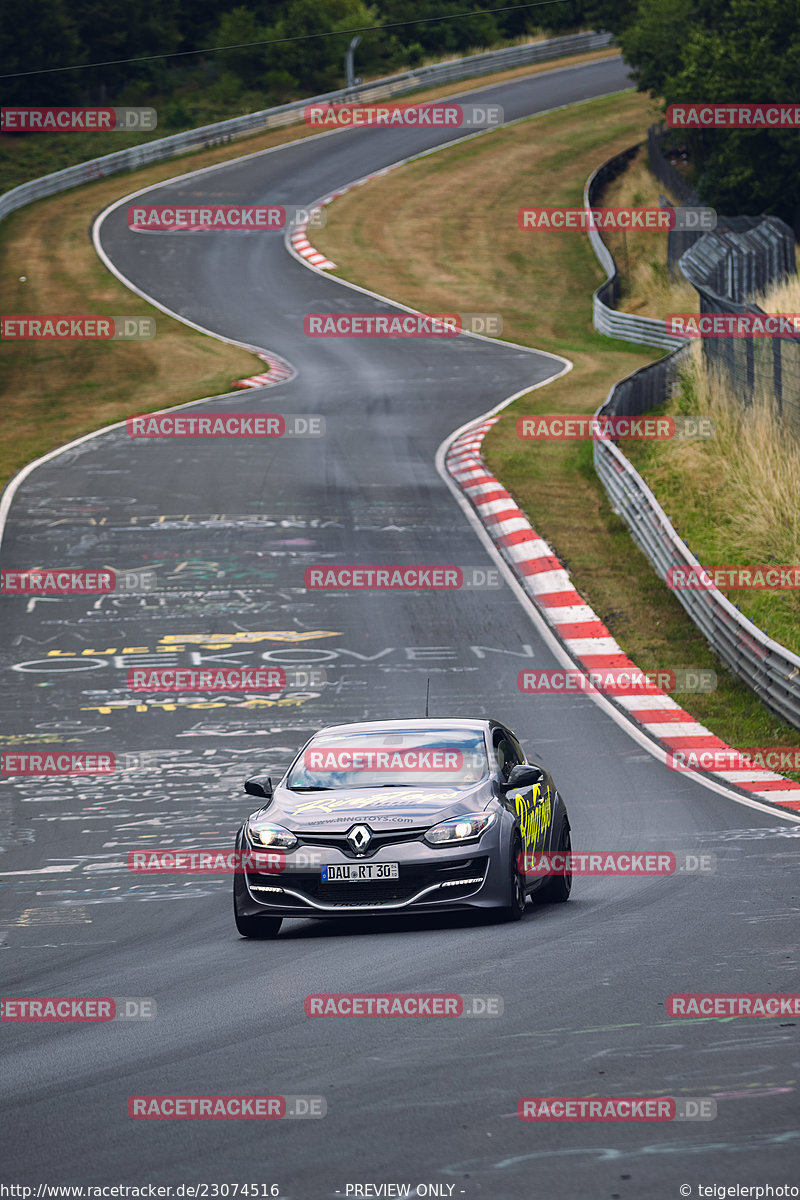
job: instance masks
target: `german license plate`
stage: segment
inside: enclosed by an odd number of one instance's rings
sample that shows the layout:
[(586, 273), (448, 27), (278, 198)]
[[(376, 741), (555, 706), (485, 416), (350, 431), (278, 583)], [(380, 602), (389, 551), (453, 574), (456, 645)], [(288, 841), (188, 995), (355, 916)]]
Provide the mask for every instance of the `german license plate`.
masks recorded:
[(399, 863), (360, 863), (358, 864), (346, 864), (326, 865), (321, 867), (321, 882), (351, 882), (372, 881), (386, 879), (397, 879), (399, 875)]

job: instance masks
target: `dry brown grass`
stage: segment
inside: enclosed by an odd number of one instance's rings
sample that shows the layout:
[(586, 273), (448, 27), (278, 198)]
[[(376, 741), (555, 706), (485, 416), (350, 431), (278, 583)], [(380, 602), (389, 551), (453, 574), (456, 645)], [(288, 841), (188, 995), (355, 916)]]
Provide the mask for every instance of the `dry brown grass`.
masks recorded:
[[(195, 332), (144, 303), (107, 272), (97, 258), (90, 240), (91, 221), (105, 206), (134, 189), (161, 182), (180, 174), (316, 134), (314, 130), (301, 125), (277, 129), (132, 173), (101, 180), (25, 208), (5, 220), (0, 228), (0, 289), (5, 297), (4, 311), (9, 314), (155, 315), (158, 337), (148, 342), (1, 343), (3, 379), (0, 385), (0, 486), (32, 459), (80, 435), (131, 415), (230, 390), (235, 379), (266, 370), (263, 363), (244, 351)], [(417, 92), (409, 100), (434, 99), (468, 89), (612, 56), (618, 51), (609, 49)]]
[(660, 445), (658, 457), (663, 462), (649, 466), (649, 477), (658, 486), (659, 478), (678, 470), (683, 479), (687, 502), (706, 512), (712, 523), (723, 523), (728, 550), (746, 562), (774, 562), (785, 564), (800, 562), (800, 509), (797, 500), (800, 483), (800, 445), (782, 429), (776, 416), (773, 397), (767, 393), (756, 394), (752, 404), (745, 406), (732, 394), (727, 379), (703, 363), (700, 343), (692, 344), (691, 364), (687, 369), (687, 383), (694, 413), (712, 418), (716, 436), (706, 441), (674, 441)]
[(642, 139), (653, 115), (645, 98), (632, 92), (538, 117), (408, 165), (344, 196), (329, 208), (327, 229), (315, 234), (315, 244), (338, 263), (343, 277), (426, 312), (490, 311), (502, 314), (506, 339), (567, 355), (575, 365), (568, 375), (512, 404), (483, 441), (487, 463), (570, 569), (576, 585), (630, 656), (644, 669), (688, 667), (717, 669), (720, 681), (716, 693), (678, 697), (701, 720), (734, 745), (778, 745), (794, 736), (749, 691), (721, 669), (702, 636), (632, 542), (625, 523), (613, 513), (592, 467), (591, 445), (584, 443), (521, 443), (515, 433), (516, 417), (529, 413), (594, 411), (615, 382), (655, 357), (656, 353), (596, 335), (591, 324), (591, 294), (604, 277), (585, 235), (573, 232), (531, 234), (517, 229), (516, 212), (523, 205), (580, 204), (585, 180), (600, 162)]
[(19, 315), (150, 315), (156, 318), (157, 335), (153, 340), (132, 342), (4, 342), (0, 344), (3, 368), (0, 389), (0, 486), (32, 459), (80, 435), (132, 415), (231, 390), (234, 380), (265, 370), (264, 364), (250, 353), (194, 331), (146, 304), (106, 270), (93, 249), (90, 233), (94, 217), (113, 201), (138, 187), (160, 182), (182, 173), (293, 140), (311, 131), (280, 130), (231, 146), (221, 147), (140, 171), (92, 183), (22, 209), (5, 220), (0, 229), (0, 289), (5, 297), (4, 312)]
[[(796, 275), (772, 285), (753, 297), (753, 302), (766, 312), (786, 314), (787, 313), (796, 314), (800, 313), (800, 276)], [(798, 258), (800, 261), (800, 251), (797, 251)]]
[[(314, 233), (314, 244), (340, 265), (340, 273), (350, 280), (432, 311), (493, 311), (503, 316), (505, 337), (569, 354), (584, 349), (583, 334), (591, 331), (591, 294), (577, 295), (567, 266), (585, 272), (594, 288), (604, 279), (587, 237), (579, 231), (530, 231), (517, 228), (517, 211), (525, 205), (580, 203), (584, 178), (597, 163), (597, 154), (612, 154), (637, 141), (651, 108), (642, 95), (626, 93), (518, 124), (423, 158), (349, 193), (329, 207), (327, 228)], [(596, 337), (594, 345), (612, 355), (623, 349), (618, 345)], [(629, 355), (653, 357), (642, 349), (621, 352), (630, 363)]]
[[(712, 418), (716, 435), (708, 440), (631, 445), (625, 452), (644, 477), (681, 535), (703, 565), (791, 565), (800, 563), (800, 510), (796, 501), (800, 488), (800, 446), (776, 419), (771, 393), (756, 394), (752, 404), (745, 406), (731, 388), (729, 380), (704, 364), (700, 344), (693, 342), (690, 362), (684, 374), (682, 392), (663, 410), (669, 414), (683, 412)], [(800, 652), (800, 593), (738, 592), (723, 588), (745, 615), (777, 641)]]
[[(627, 232), (603, 231), (603, 239), (615, 259), (621, 280), (622, 292), (618, 308), (632, 314), (663, 319), (670, 312), (699, 312), (697, 293), (682, 275), (670, 276), (667, 266), (667, 232), (638, 230)], [(677, 203), (666, 187), (658, 181), (649, 169), (646, 150), (641, 148), (639, 153), (622, 175), (608, 185), (602, 196), (602, 204), (611, 206), (659, 207), (659, 195), (664, 194), (673, 204)]]

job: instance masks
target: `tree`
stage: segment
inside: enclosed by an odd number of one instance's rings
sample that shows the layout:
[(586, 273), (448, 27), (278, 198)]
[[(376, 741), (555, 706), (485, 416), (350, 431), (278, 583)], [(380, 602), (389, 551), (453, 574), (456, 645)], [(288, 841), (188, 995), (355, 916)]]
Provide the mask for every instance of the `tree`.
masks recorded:
[(153, 80), (164, 73), (166, 60), (155, 58), (151, 61), (138, 63), (115, 61), (171, 54), (181, 48), (181, 39), (177, 18), (177, 0), (162, 0), (152, 5), (113, 5), (104, 0), (70, 0), (70, 10), (88, 64), (111, 63), (80, 71), (81, 81), (93, 101), (113, 101), (131, 80)]
[[(638, 88), (662, 99), (665, 108), (672, 104), (790, 102), (796, 93), (798, 53), (800, 49), (800, 0), (673, 0), (640, 0), (592, 0), (588, 9), (595, 21), (604, 22), (618, 38), (626, 61), (632, 66)], [(704, 201), (727, 215), (775, 213), (800, 231), (800, 131), (762, 131), (708, 129), (683, 135), (695, 170), (695, 184)]]
[(285, 13), (269, 30), (270, 37), (286, 40), (269, 48), (270, 66), (277, 70), (287, 71), (297, 79), (303, 92), (310, 94), (334, 90), (343, 85), (345, 54), (352, 36), (348, 30), (379, 24), (379, 17), (376, 11), (360, 0), (290, 0)]
[[(2, 104), (7, 105), (46, 105), (79, 103), (81, 71), (52, 71), (52, 68), (74, 66), (84, 61), (77, 29), (62, 0), (30, 0), (19, 7), (5, 6), (0, 13), (0, 74), (18, 76), (2, 80)], [(37, 75), (36, 70), (49, 70), (49, 74)]]
[(213, 34), (212, 45), (221, 47), (230, 46), (242, 47), (237, 49), (221, 50), (212, 56), (212, 60), (237, 78), (243, 90), (263, 87), (265, 75), (275, 63), (275, 53), (278, 47), (251, 44), (268, 40), (272, 34), (272, 29), (258, 22), (253, 12), (244, 6), (240, 6), (223, 14)]
[[(800, 53), (799, 0), (759, 0), (758, 7), (741, 0), (729, 0), (712, 28), (694, 29), (688, 37), (681, 69), (665, 82), (664, 99), (669, 105), (690, 100), (710, 103), (731, 102), (789, 102), (796, 94), (798, 57)], [(705, 201), (727, 214), (775, 213), (800, 230), (800, 131), (706, 130), (691, 136), (690, 145), (699, 158), (698, 185)]]

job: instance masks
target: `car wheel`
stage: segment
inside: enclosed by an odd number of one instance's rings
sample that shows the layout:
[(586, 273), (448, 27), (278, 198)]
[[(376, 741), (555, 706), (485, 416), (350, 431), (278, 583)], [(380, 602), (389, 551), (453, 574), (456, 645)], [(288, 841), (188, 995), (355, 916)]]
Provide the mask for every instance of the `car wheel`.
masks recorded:
[[(572, 872), (571, 868), (563, 874), (553, 875), (534, 893), (534, 900), (538, 903), (558, 903), (567, 901), (570, 897), (572, 881)], [(561, 825), (556, 845), (552, 851), (569, 855), (571, 851), (571, 842), (569, 822), (564, 818)]]
[(526, 902), (525, 879), (520, 870), (519, 860), (522, 855), (522, 843), (517, 835), (512, 842), (512, 851), (509, 864), (509, 878), (508, 883), (510, 903), (500, 909), (500, 920), (509, 922), (520, 920), (523, 914)]
[(237, 887), (238, 877), (235, 877), (234, 888), (234, 917), (237, 930), (241, 936), (249, 938), (264, 939), (274, 938), (278, 933), (282, 924), (282, 918), (266, 914), (246, 915), (239, 912), (239, 901), (237, 893)]

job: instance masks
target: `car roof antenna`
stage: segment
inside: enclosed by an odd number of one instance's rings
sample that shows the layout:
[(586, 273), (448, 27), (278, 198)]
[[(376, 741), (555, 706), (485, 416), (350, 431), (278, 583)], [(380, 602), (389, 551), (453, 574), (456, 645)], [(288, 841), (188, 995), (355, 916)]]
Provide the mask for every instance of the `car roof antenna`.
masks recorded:
[(426, 699), (425, 717), (428, 718), (429, 716), (429, 708), (430, 686), (430, 676), (427, 678)]

